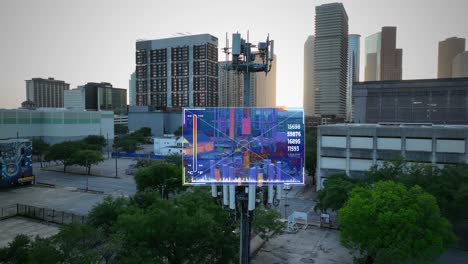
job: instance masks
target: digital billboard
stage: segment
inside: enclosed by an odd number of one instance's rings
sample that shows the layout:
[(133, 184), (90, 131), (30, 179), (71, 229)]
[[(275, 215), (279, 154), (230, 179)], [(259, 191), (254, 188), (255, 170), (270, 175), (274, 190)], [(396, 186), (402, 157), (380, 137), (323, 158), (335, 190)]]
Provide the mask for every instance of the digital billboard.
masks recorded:
[(183, 144), (183, 178), (184, 185), (229, 184), (245, 185), (255, 183), (259, 185), (266, 184), (304, 184), (304, 114), (302, 108), (288, 108), (284, 107), (270, 108), (229, 108), (214, 107), (210, 108), (186, 108), (183, 112), (183, 124), (182, 128)]

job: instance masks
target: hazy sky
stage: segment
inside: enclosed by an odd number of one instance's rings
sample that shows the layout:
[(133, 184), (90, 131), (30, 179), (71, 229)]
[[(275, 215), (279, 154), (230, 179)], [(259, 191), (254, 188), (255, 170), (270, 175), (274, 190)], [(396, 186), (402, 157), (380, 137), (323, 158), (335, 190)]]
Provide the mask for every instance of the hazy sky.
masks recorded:
[[(115, 87), (128, 88), (128, 80), (135, 67), (135, 39), (154, 39), (174, 36), (175, 32), (210, 33), (220, 38), (219, 47), (223, 47), (225, 32), (245, 32), (250, 29), (250, 39), (255, 43), (266, 38), (267, 32), (275, 42), (275, 51), (277, 55), (277, 101), (280, 105), (301, 106), (303, 85), (303, 46), (308, 35), (314, 34), (315, 5), (337, 1), (288, 0), (251, 1), (245, 0), (228, 1), (216, 0), (127, 0), (0, 0), (0, 108), (16, 108), (25, 98), (25, 80), (34, 77), (52, 77), (69, 82), (74, 87), (91, 81), (112, 83)], [(349, 32), (362, 35), (360, 48), (364, 49), (364, 37), (379, 31), (382, 26), (397, 26), (397, 47), (403, 49), (403, 79), (436, 78), (438, 41), (453, 36), (468, 38), (468, 0), (343, 0), (349, 19)], [(224, 54), (220, 53), (219, 59), (224, 61)], [(361, 78), (364, 67), (361, 63)], [(361, 49), (361, 62), (363, 53)]]

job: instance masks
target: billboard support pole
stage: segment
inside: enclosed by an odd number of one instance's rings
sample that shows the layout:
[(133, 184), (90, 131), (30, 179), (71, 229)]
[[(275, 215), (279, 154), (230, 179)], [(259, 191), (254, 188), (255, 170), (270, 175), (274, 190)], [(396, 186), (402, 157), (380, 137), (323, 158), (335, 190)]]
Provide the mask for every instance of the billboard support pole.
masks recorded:
[(246, 194), (248, 189), (242, 185), (241, 190), (238, 199), (241, 204), (241, 214), (240, 237), (240, 253), (239, 264), (249, 264), (250, 242), (250, 223), (248, 207), (248, 194)]

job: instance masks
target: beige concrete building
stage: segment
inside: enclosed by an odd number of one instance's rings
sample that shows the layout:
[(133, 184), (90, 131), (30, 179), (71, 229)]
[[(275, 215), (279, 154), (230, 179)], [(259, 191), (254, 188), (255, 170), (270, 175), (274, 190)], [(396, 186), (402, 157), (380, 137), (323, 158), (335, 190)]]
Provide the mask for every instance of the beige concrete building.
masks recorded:
[(255, 85), (250, 87), (255, 87), (255, 92), (253, 88), (252, 90), (255, 94), (255, 107), (276, 107), (276, 73), (277, 57), (278, 56), (274, 55), (274, 59), (271, 64), (271, 68), (267, 75), (263, 72), (255, 73)]
[(452, 64), (452, 78), (468, 77), (468, 50), (464, 52), (460, 53), (454, 57)]
[(455, 37), (451, 37), (439, 42), (438, 55), (438, 78), (452, 78), (452, 69), (453, 59), (460, 53), (465, 52), (465, 39)]
[(70, 84), (66, 83), (63, 81), (52, 78), (45, 79), (41, 78), (33, 78), (30, 80), (26, 80), (26, 94), (27, 100), (34, 102), (35, 107), (64, 108), (64, 91), (69, 90)]
[(307, 39), (304, 45), (304, 85), (303, 100), (303, 104), (304, 112), (306, 116), (313, 116), (315, 113), (315, 100), (314, 77), (314, 55), (315, 37), (311, 35)]

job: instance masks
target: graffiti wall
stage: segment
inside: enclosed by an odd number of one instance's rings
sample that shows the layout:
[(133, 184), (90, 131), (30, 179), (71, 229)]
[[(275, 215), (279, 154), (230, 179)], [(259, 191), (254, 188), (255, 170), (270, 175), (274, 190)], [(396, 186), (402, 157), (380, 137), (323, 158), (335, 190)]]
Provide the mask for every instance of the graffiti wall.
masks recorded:
[(32, 145), (30, 140), (24, 139), (9, 139), (7, 140), (0, 140), (0, 187), (4, 187), (32, 182), (34, 181), (34, 177), (32, 173)]

